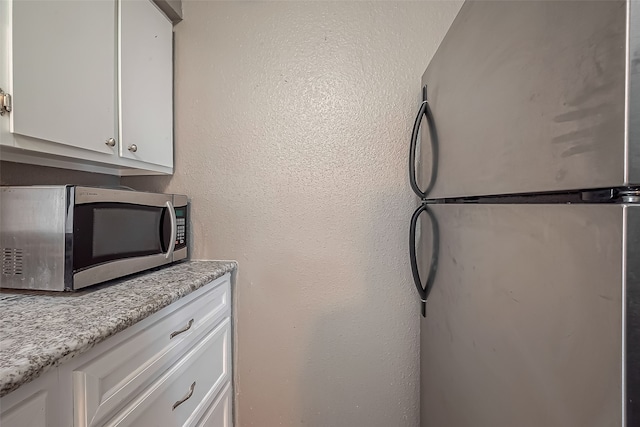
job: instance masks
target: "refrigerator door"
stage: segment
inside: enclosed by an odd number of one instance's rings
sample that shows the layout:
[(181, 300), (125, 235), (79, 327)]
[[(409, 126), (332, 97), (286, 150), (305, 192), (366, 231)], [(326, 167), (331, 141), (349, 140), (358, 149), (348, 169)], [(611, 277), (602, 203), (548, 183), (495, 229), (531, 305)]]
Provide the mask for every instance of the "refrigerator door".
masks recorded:
[[(625, 393), (639, 401), (637, 335), (624, 343), (625, 279), (637, 290), (640, 274), (631, 276), (640, 267), (640, 208), (620, 205), (515, 205), (437, 204), (430, 207), (438, 223), (439, 233), (438, 269), (426, 306), (426, 315), (421, 321), (421, 426), (473, 427), (484, 426), (554, 427), (579, 426), (625, 426)], [(432, 258), (430, 234), (424, 232), (417, 247), (426, 269)], [(635, 238), (626, 242), (625, 235), (628, 224), (635, 224)], [(630, 405), (628, 418), (637, 420), (638, 411)], [(422, 214), (423, 230), (429, 230), (429, 218)], [(624, 369), (629, 373), (625, 392)], [(639, 291), (635, 298), (640, 308)]]
[[(559, 191), (622, 186), (640, 184), (640, 2), (608, 1), (466, 1), (422, 77), (432, 118), (427, 123), (427, 110), (423, 108), (417, 182), (422, 191), (432, 186), (427, 198), (438, 198)], [(437, 165), (437, 175), (434, 183), (432, 175), (434, 160)], [(437, 143), (432, 144), (433, 129), (437, 130)]]

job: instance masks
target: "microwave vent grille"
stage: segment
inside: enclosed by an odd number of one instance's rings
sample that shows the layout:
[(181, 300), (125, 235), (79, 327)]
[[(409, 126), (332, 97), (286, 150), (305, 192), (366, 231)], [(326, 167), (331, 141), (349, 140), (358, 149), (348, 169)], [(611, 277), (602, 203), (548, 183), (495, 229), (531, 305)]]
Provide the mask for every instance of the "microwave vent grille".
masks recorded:
[(23, 250), (15, 248), (2, 248), (2, 275), (9, 276), (22, 275), (23, 271)]

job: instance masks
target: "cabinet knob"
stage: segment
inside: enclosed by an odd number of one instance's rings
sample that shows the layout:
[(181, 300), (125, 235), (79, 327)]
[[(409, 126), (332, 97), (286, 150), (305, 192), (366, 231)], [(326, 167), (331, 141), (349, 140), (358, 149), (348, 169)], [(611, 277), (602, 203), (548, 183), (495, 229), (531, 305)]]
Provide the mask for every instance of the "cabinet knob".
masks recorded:
[(108, 138), (110, 139), (106, 140), (105, 144), (110, 147), (114, 147), (116, 144), (116, 142), (114, 138)]
[(137, 150), (137, 145), (133, 144), (128, 147), (128, 150), (132, 152), (136, 152)]

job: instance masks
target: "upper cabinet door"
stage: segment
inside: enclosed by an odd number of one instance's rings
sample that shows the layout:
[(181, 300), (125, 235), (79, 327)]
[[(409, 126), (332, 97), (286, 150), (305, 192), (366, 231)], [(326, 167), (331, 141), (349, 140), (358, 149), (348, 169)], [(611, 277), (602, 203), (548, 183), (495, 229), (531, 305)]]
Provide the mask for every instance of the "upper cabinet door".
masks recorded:
[(121, 122), (120, 133), (120, 156), (168, 167), (173, 167), (173, 102), (172, 43), (173, 35), (172, 24), (151, 1), (122, 0), (120, 7), (120, 70), (119, 89)]
[(12, 24), (13, 132), (19, 134), (114, 155), (116, 149), (104, 143), (117, 136), (116, 105), (114, 86), (116, 79), (115, 54), (116, 0), (82, 1), (52, 1), (14, 0), (12, 4)]

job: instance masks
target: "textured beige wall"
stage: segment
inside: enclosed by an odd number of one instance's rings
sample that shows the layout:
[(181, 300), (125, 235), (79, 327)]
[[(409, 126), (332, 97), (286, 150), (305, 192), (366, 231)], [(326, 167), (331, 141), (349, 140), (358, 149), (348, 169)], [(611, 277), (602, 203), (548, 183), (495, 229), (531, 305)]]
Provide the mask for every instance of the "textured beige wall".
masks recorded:
[(237, 327), (237, 413), (240, 427), (256, 426), (381, 427), (418, 426), (419, 354), (419, 305), (411, 280), (408, 259), (408, 222), (416, 202), (407, 183), (408, 138), (420, 97), (420, 76), (459, 8), (459, 2), (222, 2), (188, 1), (183, 4), (184, 20), (176, 28), (176, 174), (171, 178), (125, 178), (123, 184), (145, 189), (190, 194), (195, 258), (237, 259), (240, 267), (236, 291)]

